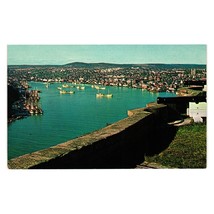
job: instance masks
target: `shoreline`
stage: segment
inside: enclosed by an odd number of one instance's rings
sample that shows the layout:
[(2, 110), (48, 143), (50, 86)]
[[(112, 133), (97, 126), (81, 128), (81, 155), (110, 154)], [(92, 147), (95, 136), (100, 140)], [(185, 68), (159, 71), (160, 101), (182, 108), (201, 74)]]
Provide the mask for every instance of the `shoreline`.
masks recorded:
[[(20, 107), (18, 111), (16, 110), (18, 109), (14, 110), (18, 112), (16, 112), (10, 117), (7, 118), (7, 121), (8, 125), (16, 121), (17, 120), (23, 119), (28, 117), (32, 115), (37, 115), (33, 113), (31, 114), (29, 111), (29, 109), (26, 109), (25, 104), (25, 103), (27, 99), (22, 97), (20, 99), (15, 101), (13, 104), (16, 103), (18, 103)], [(113, 87), (124, 88), (135, 89), (144, 90), (150, 93), (157, 93), (166, 92), (168, 91), (152, 91), (138, 87), (122, 86), (112, 85), (108, 85), (106, 86)], [(66, 81), (64, 82), (51, 82), (51, 84), (55, 84), (56, 83), (58, 84), (69, 83), (73, 85), (77, 85), (75, 83), (71, 83), (71, 82)], [(41, 93), (41, 90), (31, 90), (33, 91), (37, 91), (37, 102), (40, 98), (38, 94), (39, 93)], [(95, 84), (85, 83), (82, 85), (87, 85), (91, 86)], [(45, 82), (39, 81), (33, 81), (32, 82), (39, 83), (43, 83)], [(32, 98), (32, 95), (28, 94), (29, 98), (28, 99)], [(169, 93), (177, 94), (175, 92), (168, 92)], [(96, 84), (99, 86), (102, 84)], [(29, 83), (29, 88), (30, 88), (30, 84)], [(32, 81), (28, 82), (30, 83)], [(21, 96), (21, 93), (20, 94)]]
[(32, 115), (43, 114), (42, 108), (38, 107), (39, 98), (40, 100), (39, 93), (42, 91), (38, 90), (33, 90), (27, 91), (26, 88), (24, 93), (25, 95), (24, 97), (23, 93), (19, 92), (19, 99), (13, 102), (9, 110), (9, 105), (8, 107), (8, 111), (12, 112), (11, 115), (8, 115), (7, 120), (8, 125), (17, 120), (23, 119), (27, 117)]

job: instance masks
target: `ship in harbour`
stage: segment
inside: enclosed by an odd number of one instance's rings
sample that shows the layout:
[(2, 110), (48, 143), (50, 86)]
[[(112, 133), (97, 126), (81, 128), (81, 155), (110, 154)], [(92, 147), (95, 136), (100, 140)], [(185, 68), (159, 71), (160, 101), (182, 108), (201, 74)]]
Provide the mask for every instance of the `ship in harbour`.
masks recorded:
[(74, 94), (75, 92), (76, 91), (72, 91), (60, 90), (60, 94)]

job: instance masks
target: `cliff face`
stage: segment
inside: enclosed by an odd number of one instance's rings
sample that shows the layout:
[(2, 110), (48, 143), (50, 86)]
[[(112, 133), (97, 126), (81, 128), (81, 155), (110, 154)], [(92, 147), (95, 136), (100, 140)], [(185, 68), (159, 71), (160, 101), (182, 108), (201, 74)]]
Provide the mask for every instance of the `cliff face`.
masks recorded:
[(15, 88), (11, 86), (8, 86), (8, 117), (9, 119), (12, 115), (12, 104), (16, 101), (20, 99), (20, 95), (18, 89)]

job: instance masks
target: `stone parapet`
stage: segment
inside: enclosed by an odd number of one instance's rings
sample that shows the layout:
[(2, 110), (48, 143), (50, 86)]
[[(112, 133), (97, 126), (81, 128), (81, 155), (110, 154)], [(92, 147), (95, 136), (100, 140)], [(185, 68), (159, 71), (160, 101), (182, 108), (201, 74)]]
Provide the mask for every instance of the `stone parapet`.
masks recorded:
[(170, 127), (166, 126), (168, 118), (168, 111), (166, 105), (153, 103), (144, 108), (132, 110), (128, 110), (128, 117), (106, 127), (88, 134), (43, 150), (38, 151), (15, 158), (8, 161), (8, 168), (13, 169), (26, 169), (35, 168), (46, 169), (44, 168), (53, 169), (60, 169), (67, 168), (71, 169), (92, 168), (134, 168), (138, 163), (142, 163), (145, 153), (150, 153), (153, 147), (155, 147), (158, 138), (154, 138), (154, 134), (158, 134), (159, 130), (161, 132)]

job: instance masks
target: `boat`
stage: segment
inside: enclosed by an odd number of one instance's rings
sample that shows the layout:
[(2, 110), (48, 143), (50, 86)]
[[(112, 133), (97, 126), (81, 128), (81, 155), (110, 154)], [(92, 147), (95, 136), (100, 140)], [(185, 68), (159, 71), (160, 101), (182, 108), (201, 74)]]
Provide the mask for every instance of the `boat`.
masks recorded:
[(67, 84), (63, 84), (62, 87), (64, 88), (68, 88), (70, 86)]
[(74, 91), (70, 91), (60, 90), (60, 94), (74, 94), (76, 92)]
[(107, 98), (112, 98), (113, 96), (113, 94), (109, 93), (109, 89), (107, 94), (105, 94), (106, 99)]
[(112, 98), (113, 96), (113, 94), (109, 94), (108, 92), (108, 94), (98, 93), (96, 95), (97, 98), (104, 98), (102, 97), (108, 98)]
[(100, 98), (104, 96), (105, 95), (101, 93), (97, 93), (96, 96), (98, 98)]
[(60, 94), (66, 94), (66, 91), (64, 90), (60, 90)]
[(83, 86), (77, 86), (75, 87), (79, 90), (84, 90), (86, 88)]
[(95, 86), (94, 87), (95, 89), (100, 90), (105, 90), (105, 87)]
[(57, 89), (62, 90), (62, 87), (57, 87)]
[(106, 94), (105, 96), (108, 98), (112, 98), (113, 96), (113, 94)]

